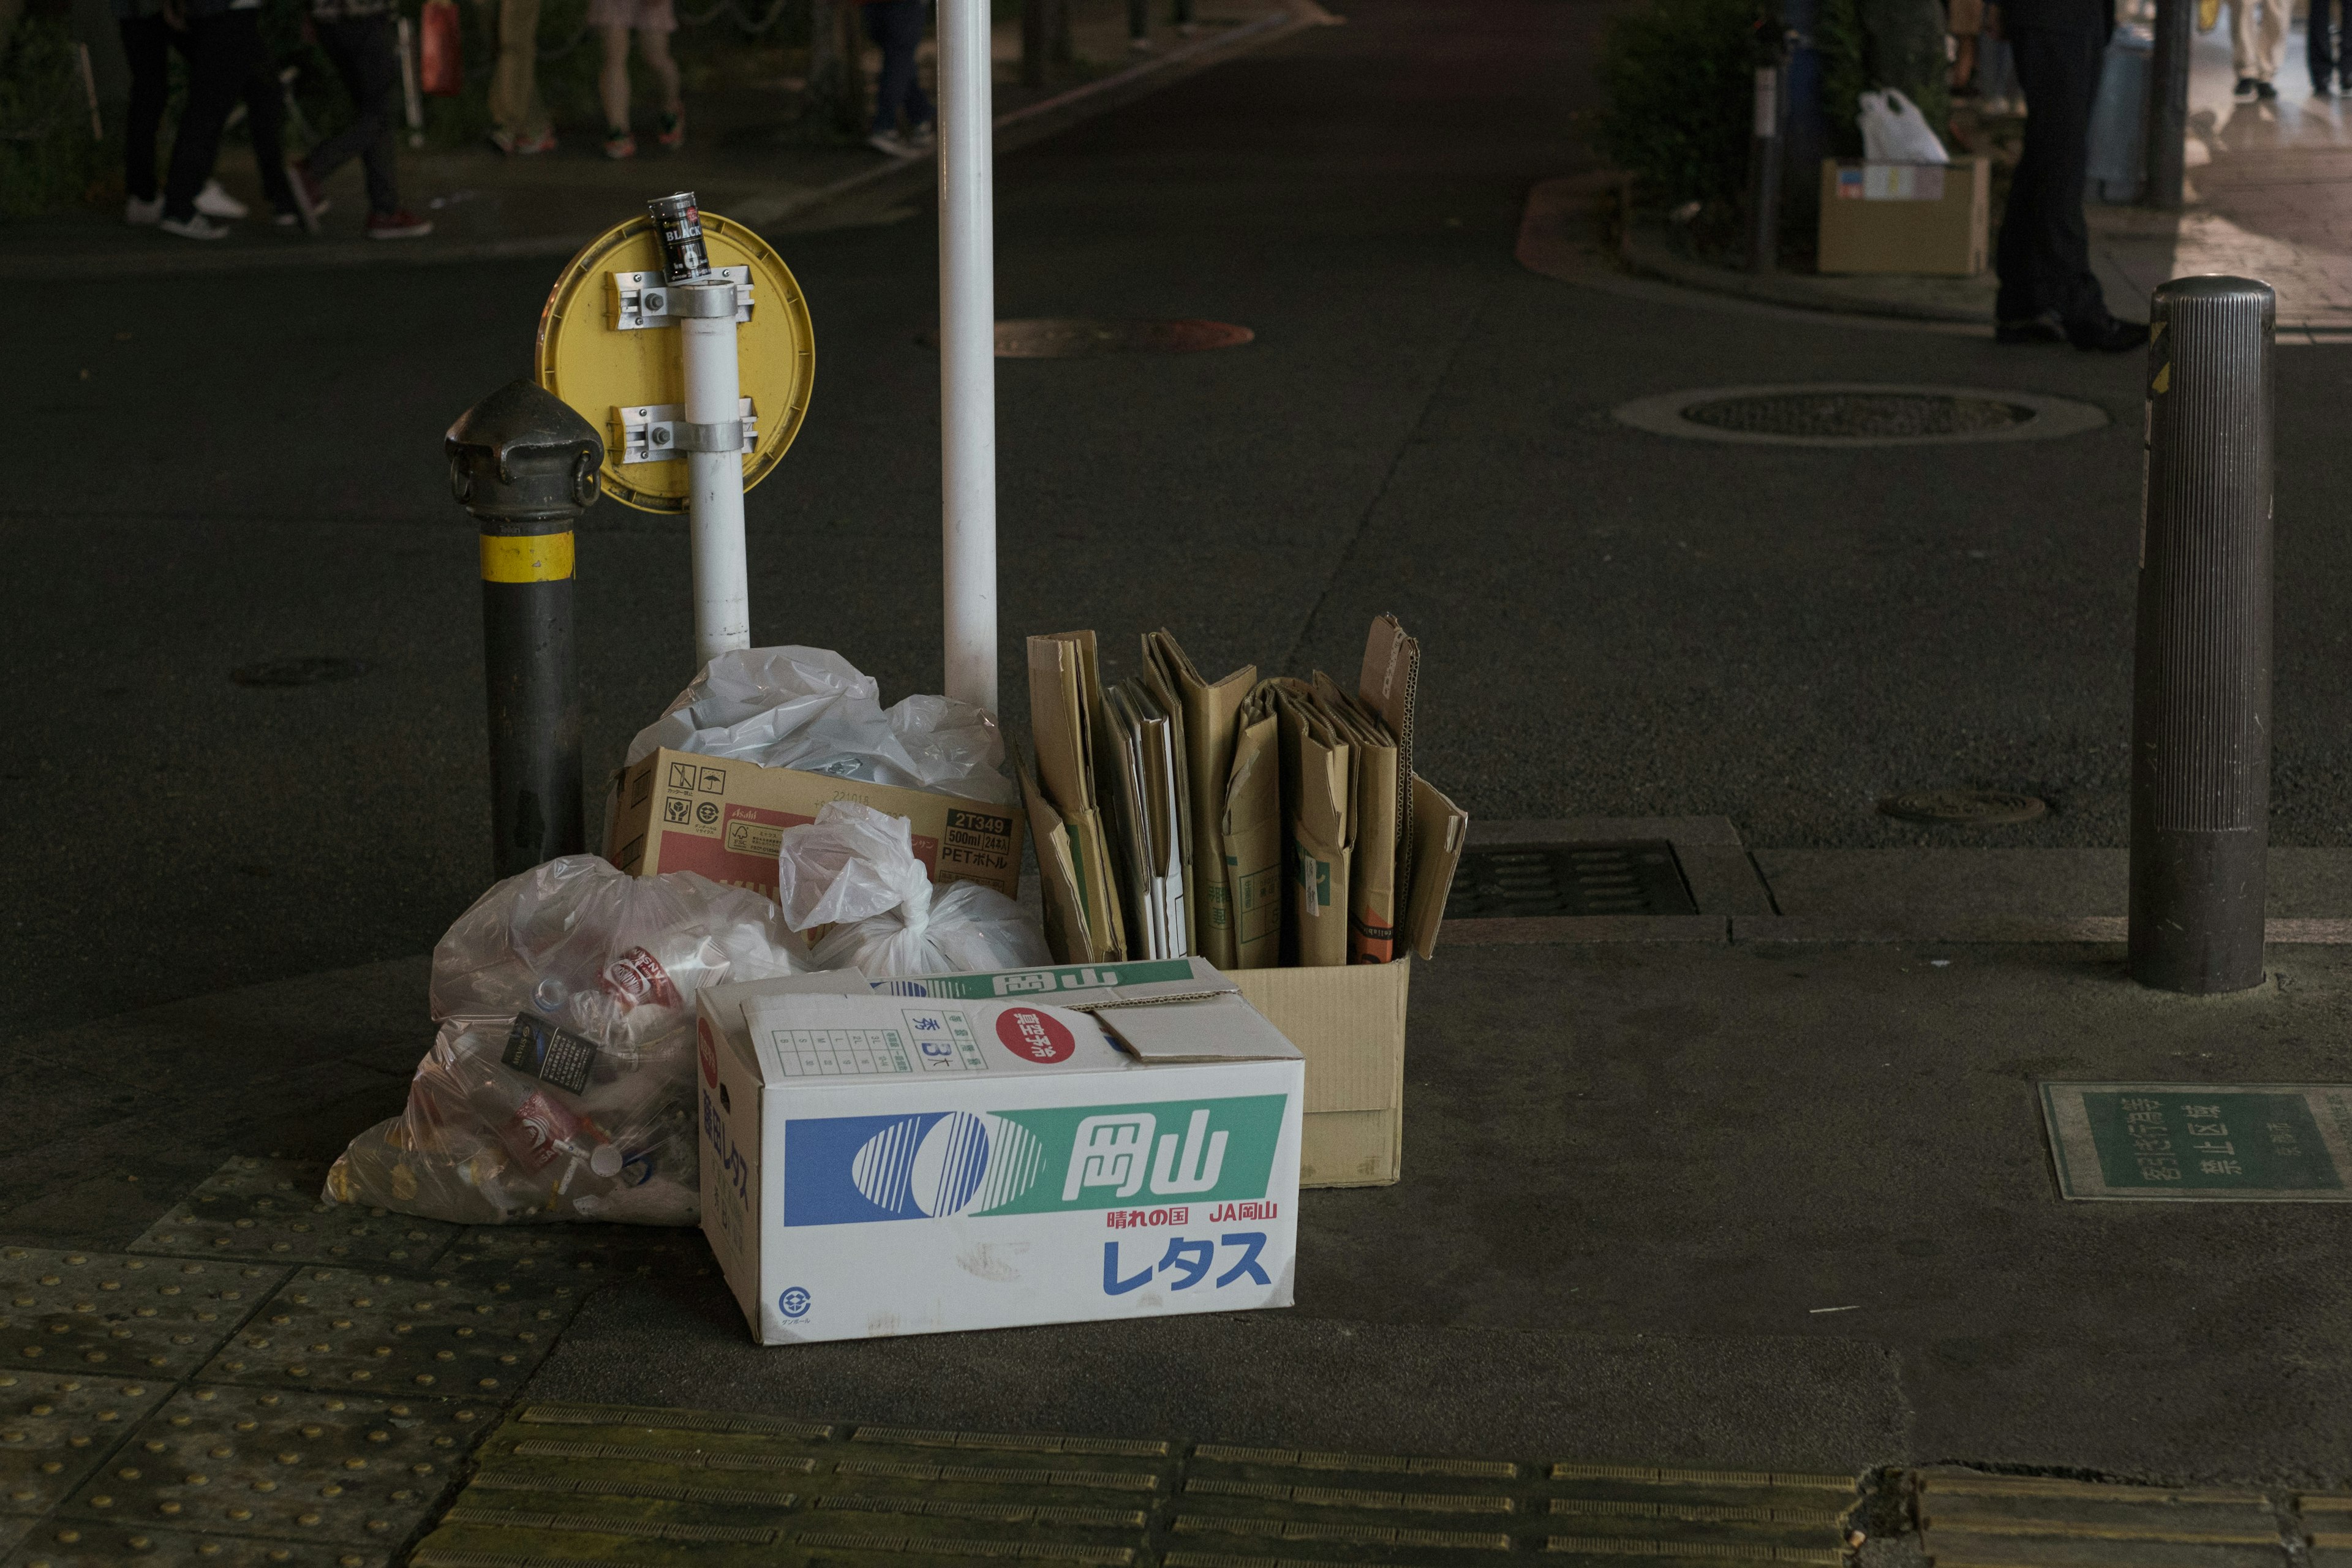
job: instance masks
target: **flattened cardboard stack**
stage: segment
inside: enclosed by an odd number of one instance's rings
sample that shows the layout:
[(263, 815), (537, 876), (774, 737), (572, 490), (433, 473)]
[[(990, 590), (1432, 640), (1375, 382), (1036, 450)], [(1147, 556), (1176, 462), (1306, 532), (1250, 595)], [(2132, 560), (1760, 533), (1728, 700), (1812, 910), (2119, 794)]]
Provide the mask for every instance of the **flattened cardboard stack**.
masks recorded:
[(1202, 957), (1223, 972), (1307, 1058), (1303, 1185), (1384, 1184), (1400, 1175), (1403, 1047), (1412, 953), (1431, 957), (1468, 817), (1414, 771), (1412, 747), (1420, 649), (1393, 616), (1374, 621), (1353, 693), (1318, 671), (1311, 681), (1259, 678), (1254, 666), (1208, 682), (1165, 630), (1142, 638), (1143, 675), (1106, 689), (1092, 631), (1032, 637), (1028, 649), (1036, 770), (1022, 781), (1044, 884), (1047, 942), (1060, 963), (1093, 964)]

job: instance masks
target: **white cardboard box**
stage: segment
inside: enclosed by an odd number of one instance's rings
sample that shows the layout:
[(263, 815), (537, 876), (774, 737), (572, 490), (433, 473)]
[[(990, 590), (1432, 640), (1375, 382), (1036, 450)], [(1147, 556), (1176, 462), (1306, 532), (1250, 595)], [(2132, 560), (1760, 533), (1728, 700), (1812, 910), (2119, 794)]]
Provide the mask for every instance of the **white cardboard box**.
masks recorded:
[(779, 1343), (1290, 1305), (1292, 1301), (1304, 1072), (1298, 1052), (1237, 994), (1118, 1006), (1093, 1015), (1029, 1002), (841, 993), (862, 981), (838, 973), (708, 988), (698, 997), (703, 1228), (759, 1342)]

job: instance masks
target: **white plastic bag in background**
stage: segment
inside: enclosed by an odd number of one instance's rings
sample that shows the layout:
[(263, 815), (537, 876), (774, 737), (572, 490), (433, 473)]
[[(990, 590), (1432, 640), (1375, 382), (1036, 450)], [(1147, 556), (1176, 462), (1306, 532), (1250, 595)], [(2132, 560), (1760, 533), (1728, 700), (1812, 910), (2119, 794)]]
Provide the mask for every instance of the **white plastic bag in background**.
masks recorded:
[(1947, 163), (1950, 161), (1946, 149), (1917, 107), (1901, 90), (1891, 89), (1860, 94), (1857, 122), (1864, 138), (1866, 161), (1913, 163)]
[(822, 805), (814, 823), (786, 828), (780, 837), (778, 897), (785, 922), (797, 931), (829, 923), (834, 927), (816, 945), (813, 958), (818, 969), (854, 968), (873, 978), (1035, 967), (1052, 962), (1036, 919), (995, 889), (964, 880), (936, 890), (912, 848), (910, 822), (856, 803), (836, 800)]
[(710, 661), (658, 720), (633, 739), (625, 761), (632, 764), (663, 747), (1012, 805), (1018, 803), (1018, 784), (1003, 772), (1004, 752), (995, 721), (985, 710), (942, 696), (912, 695), (886, 710), (879, 705), (879, 684), (831, 650), (788, 646), (730, 651)]
[(328, 1197), (463, 1223), (582, 1218), (689, 1226), (698, 1218), (698, 1137), (692, 1116), (696, 992), (705, 984), (798, 973), (810, 967), (804, 945), (766, 899), (685, 872), (632, 879), (594, 856), (564, 857), (496, 885), (452, 925), (434, 952), (430, 998), (439, 1035), (414, 1077), (404, 1113), (359, 1135), (328, 1174)]

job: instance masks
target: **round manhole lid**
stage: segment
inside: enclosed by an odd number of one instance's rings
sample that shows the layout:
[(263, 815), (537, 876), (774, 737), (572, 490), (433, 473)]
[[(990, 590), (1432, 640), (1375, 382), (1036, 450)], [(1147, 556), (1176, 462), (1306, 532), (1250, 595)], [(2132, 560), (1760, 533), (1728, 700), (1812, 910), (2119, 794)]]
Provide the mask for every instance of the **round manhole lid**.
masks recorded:
[(362, 660), (331, 657), (299, 657), (271, 659), (240, 667), (231, 671), (230, 679), (238, 686), (281, 688), (337, 682), (357, 679), (366, 672), (368, 666)]
[(1862, 447), (2054, 438), (2104, 426), (2110, 421), (2103, 408), (2073, 400), (2011, 391), (1964, 387), (1853, 384), (1816, 384), (1693, 389), (1633, 400), (1612, 411), (1620, 422), (1654, 433), (1732, 443), (1833, 447)]
[(2030, 821), (2044, 816), (2047, 805), (2037, 797), (2007, 791), (1948, 789), (1921, 789), (1901, 792), (1881, 799), (1878, 807), (1882, 814), (1906, 820), (1934, 824), (2002, 825)]
[[(1003, 319), (995, 324), (995, 354), (1001, 358), (1074, 358), (1128, 353), (1190, 353), (1239, 346), (1254, 341), (1254, 331), (1241, 325), (1199, 319), (1147, 320), (1073, 319)], [(919, 340), (927, 346), (937, 348), (937, 331), (926, 331)]]

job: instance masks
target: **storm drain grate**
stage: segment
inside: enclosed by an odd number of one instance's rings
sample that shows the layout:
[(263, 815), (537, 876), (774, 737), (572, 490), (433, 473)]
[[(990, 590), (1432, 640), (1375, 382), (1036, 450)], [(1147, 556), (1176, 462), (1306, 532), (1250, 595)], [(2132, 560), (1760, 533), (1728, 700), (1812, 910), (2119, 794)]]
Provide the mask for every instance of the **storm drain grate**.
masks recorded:
[(1699, 913), (1669, 843), (1662, 839), (1610, 843), (1475, 847), (1464, 851), (1445, 910), (1446, 919), (1540, 918), (1609, 915), (1670, 916)]

